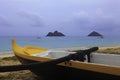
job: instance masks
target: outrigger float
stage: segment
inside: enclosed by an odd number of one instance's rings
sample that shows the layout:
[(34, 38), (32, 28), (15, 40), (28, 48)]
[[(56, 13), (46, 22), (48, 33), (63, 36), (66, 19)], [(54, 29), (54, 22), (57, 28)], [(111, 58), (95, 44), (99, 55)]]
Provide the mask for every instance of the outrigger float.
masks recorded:
[(49, 51), (48, 49), (44, 48), (37, 47), (33, 46), (29, 46), (21, 47), (18, 45), (17, 44), (13, 38), (12, 43), (12, 45), (13, 51), (15, 55), (19, 60), (22, 64), (22, 65), (4, 66), (0, 66), (0, 72), (18, 71), (21, 70), (29, 70), (37, 75), (41, 78), (42, 78), (41, 80), (78, 80), (99, 80), (120, 80), (120, 55), (114, 55), (108, 54), (110, 55), (98, 54), (90, 54), (93, 52), (99, 49), (97, 48), (99, 47), (93, 47), (89, 49), (83, 50), (78, 51), (78, 52), (60, 51)]

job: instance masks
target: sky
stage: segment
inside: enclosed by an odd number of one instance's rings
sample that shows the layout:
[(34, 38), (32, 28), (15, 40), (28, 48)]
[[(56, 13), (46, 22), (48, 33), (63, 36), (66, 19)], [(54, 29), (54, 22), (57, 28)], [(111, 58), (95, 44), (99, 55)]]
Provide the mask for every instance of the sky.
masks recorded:
[(85, 36), (92, 32), (92, 31), (96, 31), (102, 34), (103, 35), (114, 35), (112, 36), (120, 35), (120, 0), (0, 0), (0, 36), (43, 36), (47, 35), (48, 32), (53, 32), (57, 30), (58, 31), (63, 33), (67, 36)]

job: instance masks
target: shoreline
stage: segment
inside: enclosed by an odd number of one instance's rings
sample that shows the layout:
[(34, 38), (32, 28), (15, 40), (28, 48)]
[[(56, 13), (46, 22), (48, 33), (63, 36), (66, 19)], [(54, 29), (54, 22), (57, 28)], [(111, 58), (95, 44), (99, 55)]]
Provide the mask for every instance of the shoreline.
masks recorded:
[(6, 57), (10, 57), (14, 56), (14, 54), (12, 50), (10, 51), (6, 51), (2, 52), (1, 50), (0, 54), (0, 58)]
[(9, 57), (15, 56), (14, 53), (7, 53), (3, 54), (0, 54), (0, 58)]
[[(60, 50), (65, 51), (69, 51), (78, 50), (82, 50), (87, 49), (93, 47), (91, 46), (88, 46), (84, 47), (69, 47), (65, 48), (67, 47), (63, 48), (51, 48), (47, 50), (62, 51)], [(13, 52), (14, 51), (3, 51), (5, 52), (0, 52), (0, 58), (4, 57), (8, 57), (15, 56)], [(101, 46), (100, 45), (99, 50), (102, 49), (107, 49), (112, 48), (110, 49), (114, 48), (112, 49), (120, 48), (120, 46)]]

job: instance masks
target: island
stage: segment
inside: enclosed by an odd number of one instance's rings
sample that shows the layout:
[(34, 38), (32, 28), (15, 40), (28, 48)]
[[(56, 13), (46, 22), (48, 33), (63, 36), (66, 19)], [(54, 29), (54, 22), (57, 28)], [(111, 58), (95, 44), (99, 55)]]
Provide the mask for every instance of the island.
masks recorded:
[(94, 31), (89, 34), (87, 35), (90, 37), (98, 37), (103, 38), (103, 35), (95, 31)]
[(45, 36), (49, 37), (48, 36), (50, 37), (55, 36), (65, 36), (63, 33), (56, 31), (52, 32), (50, 32)]

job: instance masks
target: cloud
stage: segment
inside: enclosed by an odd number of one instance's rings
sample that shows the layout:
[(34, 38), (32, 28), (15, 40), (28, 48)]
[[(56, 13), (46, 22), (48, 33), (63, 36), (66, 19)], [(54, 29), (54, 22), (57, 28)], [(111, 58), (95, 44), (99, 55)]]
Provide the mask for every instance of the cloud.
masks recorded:
[(1, 16), (0, 17), (0, 27), (9, 27), (13, 25), (11, 24), (10, 23), (5, 17)]
[(41, 27), (45, 26), (44, 23), (40, 17), (40, 16), (34, 13), (27, 12), (25, 11), (20, 11), (22, 12), (18, 12), (17, 14), (22, 17), (28, 20), (26, 21), (29, 21), (29, 24), (33, 27)]
[(113, 33), (111, 34), (115, 33), (116, 29), (120, 29), (119, 26), (120, 26), (119, 21), (119, 19), (112, 14), (110, 13), (105, 13), (102, 9), (98, 9), (100, 10), (97, 10), (93, 19), (92, 24), (96, 25), (94, 27), (94, 29), (104, 32), (109, 33)]
[(82, 10), (78, 12), (74, 12), (73, 15), (79, 17), (88, 17), (90, 15), (85, 11)]
[(119, 29), (120, 24), (119, 24), (120, 22), (118, 18), (113, 15), (112, 15), (108, 13), (107, 13), (100, 8), (98, 10), (97, 8), (94, 12), (84, 11), (75, 12), (73, 15), (74, 15), (74, 19), (70, 21), (67, 22), (65, 26), (69, 26), (72, 32), (72, 29), (77, 32), (77, 30), (80, 35), (82, 31), (82, 33), (86, 33), (85, 32), (87, 33), (91, 31), (96, 31), (104, 33), (107, 35), (110, 34), (110, 35), (112, 34), (116, 35), (114, 34), (119, 34), (120, 28)]

